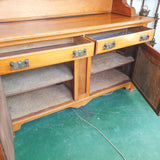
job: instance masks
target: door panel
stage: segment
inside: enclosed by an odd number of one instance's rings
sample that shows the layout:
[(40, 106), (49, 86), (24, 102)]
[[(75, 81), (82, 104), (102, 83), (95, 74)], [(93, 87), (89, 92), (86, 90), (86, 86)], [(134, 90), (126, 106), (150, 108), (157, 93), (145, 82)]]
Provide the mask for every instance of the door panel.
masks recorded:
[(5, 160), (15, 160), (14, 151), (13, 140), (13, 136), (12, 125), (11, 120), (10, 113), (7, 106), (6, 101), (2, 84), (1, 77), (0, 78), (0, 158)]
[(134, 71), (132, 77), (132, 79), (136, 86), (149, 103), (156, 113), (160, 115), (160, 53), (147, 44), (144, 44), (139, 46), (136, 60), (135, 65)]

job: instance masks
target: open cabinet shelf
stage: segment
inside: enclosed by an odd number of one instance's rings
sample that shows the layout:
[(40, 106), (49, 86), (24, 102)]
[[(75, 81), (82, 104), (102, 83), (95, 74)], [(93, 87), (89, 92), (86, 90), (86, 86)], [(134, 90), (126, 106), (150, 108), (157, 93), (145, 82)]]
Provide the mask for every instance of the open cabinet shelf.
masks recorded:
[(60, 85), (55, 85), (48, 87), (40, 89), (22, 94), (13, 96), (7, 98), (7, 103), (10, 110), (12, 119), (20, 118), (21, 117), (31, 114), (33, 114), (44, 109), (51, 107), (68, 102), (73, 100), (72, 94), (70, 90), (63, 84), (58, 84)]
[(73, 76), (71, 68), (66, 64), (62, 64), (64, 63), (56, 65), (50, 66), (48, 66), (31, 70), (23, 71), (24, 72), (19, 72), (2, 76), (2, 81), (4, 85), (5, 91), (5, 93), (7, 97), (13, 95), (19, 94), (37, 89), (38, 89), (49, 86), (55, 84), (71, 80), (73, 79)]
[(111, 69), (113, 69), (113, 68), (128, 64), (129, 63), (134, 62), (134, 58), (130, 56), (123, 55), (112, 51), (113, 52), (109, 52), (104, 54), (97, 55), (92, 58), (91, 73), (92, 74), (96, 74), (96, 73)]
[(121, 72), (115, 69), (111, 69), (111, 70), (104, 71), (93, 75), (91, 76), (90, 93), (95, 93), (93, 92), (99, 91), (103, 89), (108, 89), (106, 88), (112, 87), (116, 85), (120, 84), (124, 82), (130, 81), (130, 78), (128, 76)]

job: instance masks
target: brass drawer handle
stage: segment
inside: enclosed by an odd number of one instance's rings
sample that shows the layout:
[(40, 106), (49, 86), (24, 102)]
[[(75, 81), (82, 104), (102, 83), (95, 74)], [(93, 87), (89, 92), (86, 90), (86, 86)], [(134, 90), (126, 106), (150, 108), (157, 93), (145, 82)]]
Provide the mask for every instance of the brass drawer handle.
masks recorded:
[(115, 48), (116, 44), (114, 40), (113, 42), (107, 43), (104, 44), (104, 49), (106, 50), (110, 49)]
[(144, 35), (140, 37), (140, 41), (144, 41), (149, 40), (150, 37), (149, 34), (148, 35)]
[(24, 61), (19, 61), (15, 63), (14, 62), (10, 62), (11, 70), (16, 70), (26, 68), (30, 67), (29, 66), (29, 59), (25, 59)]
[(84, 49), (82, 50), (77, 50), (79, 51), (74, 50), (73, 52), (74, 58), (82, 57), (88, 55), (86, 54), (87, 50), (88, 49)]

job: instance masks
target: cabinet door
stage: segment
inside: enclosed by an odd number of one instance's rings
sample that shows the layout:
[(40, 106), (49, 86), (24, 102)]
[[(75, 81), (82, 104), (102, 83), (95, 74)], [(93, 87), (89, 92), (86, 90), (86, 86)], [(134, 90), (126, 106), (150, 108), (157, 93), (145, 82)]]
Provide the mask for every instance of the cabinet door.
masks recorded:
[(14, 152), (13, 139), (13, 135), (11, 119), (9, 109), (8, 111), (8, 106), (7, 106), (5, 97), (2, 83), (1, 78), (0, 76), (0, 160), (15, 160)]
[(147, 44), (143, 44), (139, 46), (137, 56), (133, 73), (132, 78), (133, 81), (135, 85), (149, 103), (154, 110), (159, 116), (160, 114), (160, 53)]

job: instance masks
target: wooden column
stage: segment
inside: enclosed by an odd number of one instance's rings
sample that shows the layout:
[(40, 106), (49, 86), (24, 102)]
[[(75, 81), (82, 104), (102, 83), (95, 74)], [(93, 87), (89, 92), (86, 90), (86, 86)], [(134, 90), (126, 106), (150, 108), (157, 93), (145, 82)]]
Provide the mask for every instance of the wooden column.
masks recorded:
[(89, 58), (85, 58), (77, 60), (74, 61), (74, 100), (78, 100), (86, 97), (89, 96), (90, 88), (90, 83), (91, 67), (91, 57), (87, 57)]

